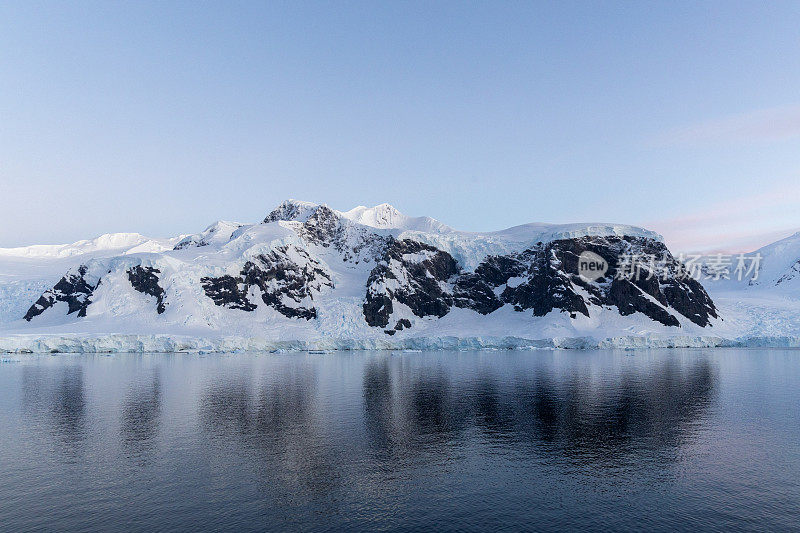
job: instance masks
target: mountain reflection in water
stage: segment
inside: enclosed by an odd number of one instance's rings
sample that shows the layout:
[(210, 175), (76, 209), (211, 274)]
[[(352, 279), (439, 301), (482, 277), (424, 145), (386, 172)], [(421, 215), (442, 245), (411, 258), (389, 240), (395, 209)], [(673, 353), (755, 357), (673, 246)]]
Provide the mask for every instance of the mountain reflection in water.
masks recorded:
[(479, 352), (290, 354), (58, 356), (28, 356), (0, 371), (1, 468), (0, 523), (11, 530), (56, 529), (152, 530), (157, 529), (268, 530), (430, 530), (536, 529), (541, 530), (649, 529), (654, 530), (791, 529), (800, 519), (800, 461), (796, 351), (667, 350), (647, 352)]
[(670, 360), (644, 370), (631, 369), (599, 381), (587, 371), (575, 371), (563, 377), (540, 367), (531, 375), (516, 375), (510, 380), (501, 379), (489, 368), (482, 368), (478, 374), (462, 380), (453, 380), (442, 367), (421, 369), (413, 372), (393, 371), (387, 360), (369, 362), (364, 373), (364, 397), (365, 419), (372, 448), (390, 453), (398, 453), (408, 448), (439, 446), (465, 438), (472, 431), (478, 431), (489, 441), (512, 442), (563, 455), (564, 459), (579, 463), (611, 464), (644, 447), (669, 453), (691, 435), (713, 398), (715, 379), (714, 371), (707, 361), (699, 361), (682, 367)]

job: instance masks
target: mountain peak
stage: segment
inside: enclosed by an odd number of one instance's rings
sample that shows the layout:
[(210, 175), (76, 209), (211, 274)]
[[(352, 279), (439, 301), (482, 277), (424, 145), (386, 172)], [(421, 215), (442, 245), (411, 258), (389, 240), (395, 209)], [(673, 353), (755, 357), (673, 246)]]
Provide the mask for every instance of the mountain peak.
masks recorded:
[(292, 199), (288, 199), (283, 202), (271, 212), (262, 222), (267, 223), (279, 221), (287, 221), (291, 220), (296, 221), (303, 222), (308, 219), (320, 205), (315, 203)]
[(380, 229), (394, 229), (438, 233), (452, 231), (450, 227), (430, 217), (409, 217), (388, 203), (382, 203), (373, 207), (359, 206), (342, 213), (344, 217), (356, 223)]
[(432, 232), (436, 233), (452, 231), (452, 229), (438, 221), (429, 217), (409, 217), (388, 203), (382, 203), (373, 207), (359, 206), (344, 212), (331, 209), (327, 205), (292, 199), (283, 202), (264, 219), (262, 223), (267, 223), (279, 221), (292, 221), (305, 222), (317, 212), (320, 207), (324, 207), (337, 216), (362, 225), (379, 229), (389, 229)]
[(402, 227), (403, 223), (407, 221), (408, 217), (403, 214), (393, 206), (387, 203), (383, 203), (370, 208), (363, 206), (359, 206), (343, 213), (345, 217), (353, 221), (369, 226), (379, 228), (397, 228)]

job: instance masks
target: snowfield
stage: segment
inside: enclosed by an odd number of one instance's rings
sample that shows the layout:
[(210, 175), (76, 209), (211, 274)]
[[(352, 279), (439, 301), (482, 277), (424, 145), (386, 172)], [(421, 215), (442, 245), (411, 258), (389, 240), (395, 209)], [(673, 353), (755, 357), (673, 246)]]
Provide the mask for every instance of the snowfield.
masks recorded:
[[(244, 351), (385, 349), (389, 350), (610, 348), (750, 346), (800, 347), (800, 233), (762, 249), (762, 268), (757, 283), (729, 281), (702, 282), (718, 313), (705, 328), (651, 297), (652, 305), (662, 308), (681, 325), (669, 327), (638, 311), (623, 315), (615, 306), (590, 304), (587, 315), (555, 309), (541, 316), (507, 303), (485, 314), (468, 307), (450, 306), (445, 313), (423, 313), (399, 299), (393, 301), (389, 325), (379, 328), (365, 321), (365, 293), (389, 243), (407, 239), (425, 246), (386, 263), (392, 274), (371, 283), (392, 295), (420, 282), (414, 265), (430, 265), (441, 252), (452, 257), (461, 273), (471, 274), (490, 256), (514, 256), (544, 243), (565, 239), (631, 237), (661, 243), (661, 236), (641, 228), (612, 224), (526, 224), (498, 232), (480, 233), (460, 232), (428, 217), (407, 217), (388, 204), (340, 212), (306, 202), (286, 201), (257, 225), (220, 221), (196, 234), (158, 240), (137, 234), (111, 234), (67, 245), (45, 245), (0, 249), (0, 352), (229, 352)], [(496, 288), (494, 293), (519, 289), (527, 278), (512, 275)], [(434, 279), (447, 298), (455, 282)], [(591, 296), (579, 286), (571, 287), (589, 303)]]

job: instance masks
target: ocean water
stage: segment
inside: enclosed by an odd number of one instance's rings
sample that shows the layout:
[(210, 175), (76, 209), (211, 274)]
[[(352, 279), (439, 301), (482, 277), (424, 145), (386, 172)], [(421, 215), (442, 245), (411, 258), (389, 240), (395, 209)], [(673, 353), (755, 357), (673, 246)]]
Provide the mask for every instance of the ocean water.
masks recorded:
[(327, 354), (153, 354), (5, 356), (0, 366), (0, 531), (292, 531), (598, 531), (800, 531), (800, 351), (752, 349), (691, 350), (600, 351), (350, 352)]

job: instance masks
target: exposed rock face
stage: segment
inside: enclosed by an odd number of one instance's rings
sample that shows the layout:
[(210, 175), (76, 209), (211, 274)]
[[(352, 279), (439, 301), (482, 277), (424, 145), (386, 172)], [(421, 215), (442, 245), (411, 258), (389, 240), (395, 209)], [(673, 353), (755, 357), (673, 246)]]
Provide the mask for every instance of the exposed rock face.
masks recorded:
[[(684, 266), (673, 257), (662, 242), (638, 237), (582, 237), (584, 238), (553, 241), (544, 247), (544, 253), (553, 259), (550, 263), (551, 269), (560, 266), (561, 273), (566, 273), (573, 287), (580, 287), (590, 294), (583, 300), (594, 304), (616, 306), (623, 316), (638, 311), (666, 325), (679, 327), (679, 323), (672, 310), (701, 326), (708, 326), (711, 317), (717, 317), (715, 306), (703, 287), (686, 273)], [(608, 266), (607, 274), (594, 282), (588, 282), (576, 275), (578, 256), (585, 251), (591, 251), (606, 259)], [(657, 263), (650, 265), (640, 261), (634, 269), (635, 276), (625, 276), (627, 267), (619, 264), (619, 257), (646, 256), (655, 258)]]
[(133, 288), (139, 292), (155, 297), (157, 301), (156, 309), (158, 314), (163, 314), (166, 308), (164, 301), (164, 289), (158, 284), (159, 278), (156, 274), (160, 274), (161, 270), (151, 267), (144, 267), (137, 265), (127, 270), (127, 276)]
[(362, 261), (367, 262), (378, 261), (392, 238), (357, 225), (343, 218), (326, 206), (322, 205), (315, 209), (299, 229), (300, 235), (309, 242), (324, 247), (332, 247), (342, 254), (342, 260), (353, 262), (357, 264)]
[(393, 300), (409, 307), (415, 316), (444, 316), (448, 313), (453, 302), (453, 298), (447, 282), (459, 272), (456, 262), (451, 255), (426, 244), (410, 240), (396, 240), (392, 239), (378, 265), (372, 270), (367, 283), (367, 293), (363, 308), (365, 319), (372, 326), (386, 327), (393, 310)]
[[(514, 305), (516, 309), (532, 308), (536, 316), (542, 316), (555, 309), (589, 316), (588, 305), (615, 306), (622, 315), (628, 315), (638, 311), (667, 326), (680, 326), (679, 321), (668, 309), (676, 312), (702, 327), (708, 325), (711, 317), (717, 317), (713, 302), (699, 283), (685, 274), (684, 266), (673, 258), (663, 243), (651, 239), (628, 237), (582, 237), (584, 238), (558, 240), (526, 250), (518, 258), (530, 265), (525, 275), (527, 279), (515, 287), (504, 287), (500, 299)], [(591, 251), (608, 261), (608, 270), (604, 276), (592, 282), (586, 281), (578, 275), (578, 258), (584, 251)], [(661, 268), (658, 273), (644, 263), (631, 272), (637, 274), (629, 278), (619, 275), (619, 257), (654, 256)]]
[(200, 239), (195, 238), (195, 236), (191, 236), (183, 239), (174, 246), (173, 250), (179, 250), (191, 247), (198, 247), (207, 246), (210, 244), (206, 240)]
[(304, 221), (312, 211), (318, 207), (314, 204), (289, 200), (287, 200), (280, 205), (266, 216), (262, 223), (268, 223), (280, 221)]
[(511, 286), (507, 283), (500, 296), (503, 301), (512, 304), (517, 311), (532, 309), (535, 316), (543, 316), (556, 309), (570, 313), (573, 317), (577, 312), (589, 316), (586, 302), (583, 297), (578, 294), (573, 284), (577, 283), (569, 273), (571, 269), (561, 261), (554, 251), (545, 247), (528, 250), (521, 255), (521, 259), (529, 265), (521, 283), (515, 287)]
[(46, 291), (41, 296), (28, 310), (23, 318), (27, 321), (31, 321), (34, 317), (39, 315), (59, 301), (68, 303), (68, 315), (77, 312), (77, 316), (86, 317), (86, 309), (91, 302), (90, 297), (99, 284), (99, 280), (95, 283), (91, 283), (85, 279), (88, 268), (84, 265), (80, 265), (75, 273), (69, 273), (60, 279), (53, 288)]
[(393, 329), (384, 330), (384, 334), (385, 333), (391, 336), (395, 334), (395, 333), (404, 329), (410, 328), (412, 326), (411, 321), (405, 318), (401, 318), (403, 319), (398, 320)]
[(216, 305), (228, 308), (249, 311), (256, 309), (256, 305), (251, 303), (247, 298), (248, 290), (241, 277), (224, 276), (214, 278), (212, 277), (205, 277), (201, 278), (201, 283), (206, 295), (213, 300)]
[(302, 266), (274, 251), (267, 255), (259, 255), (255, 261), (246, 263), (241, 273), (246, 285), (258, 287), (261, 291), (263, 302), (279, 311), (283, 315), (292, 318), (303, 318), (307, 320), (317, 317), (317, 311), (311, 304), (314, 292), (320, 292), (323, 286), (334, 287), (330, 275), (326, 273), (318, 262), (310, 258), (304, 250), (294, 249), (306, 260)]
[(300, 232), (303, 237), (310, 242), (325, 247), (340, 245), (344, 238), (345, 230), (341, 220), (329, 207), (322, 205), (315, 209), (303, 224)]
[(799, 260), (793, 264), (786, 273), (781, 276), (775, 283), (775, 285), (779, 285), (782, 283), (787, 282), (800, 276), (800, 260)]
[(248, 300), (248, 294), (251, 288), (260, 289), (262, 302), (290, 318), (302, 318), (308, 320), (317, 317), (317, 312), (313, 305), (313, 296), (325, 287), (333, 287), (331, 276), (318, 261), (314, 260), (306, 251), (293, 246), (285, 246), (265, 254), (259, 255), (244, 265), (239, 276), (206, 277), (201, 279), (205, 293), (218, 305), (229, 308), (253, 311), (257, 306)]
[(332, 247), (341, 254), (343, 260), (357, 264), (361, 262), (375, 262), (381, 257), (391, 237), (369, 229), (346, 219), (325, 205), (311, 206), (289, 202), (285, 202), (265, 218), (264, 222), (291, 221), (300, 223), (295, 228), (298, 234), (309, 243), (326, 248)]
[[(685, 274), (684, 266), (673, 258), (663, 243), (651, 239), (635, 237), (584, 237), (541, 243), (518, 254), (487, 257), (472, 273), (460, 273), (452, 257), (444, 251), (412, 241), (397, 241), (387, 248), (385, 257), (371, 273), (363, 309), (366, 322), (373, 326), (386, 327), (394, 309), (393, 302), (405, 303), (416, 316), (445, 316), (452, 306), (474, 310), (482, 314), (489, 314), (510, 303), (516, 311), (532, 310), (535, 316), (543, 316), (555, 310), (569, 313), (573, 318), (579, 313), (588, 317), (592, 306), (616, 307), (622, 316), (639, 312), (667, 326), (681, 326), (675, 312), (701, 326), (708, 326), (711, 318), (717, 316), (714, 304), (698, 282)], [(578, 276), (578, 258), (584, 251), (591, 251), (608, 261), (608, 269), (603, 277), (591, 282)], [(646, 265), (638, 265), (635, 276), (618, 276), (619, 257), (638, 255), (655, 256), (660, 267), (657, 273)]]

